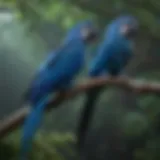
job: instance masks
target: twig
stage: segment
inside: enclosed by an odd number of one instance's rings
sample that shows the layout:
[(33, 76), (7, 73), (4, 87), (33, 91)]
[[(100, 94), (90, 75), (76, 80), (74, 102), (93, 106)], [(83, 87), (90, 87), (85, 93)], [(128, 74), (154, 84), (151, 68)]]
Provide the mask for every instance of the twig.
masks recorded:
[[(117, 79), (102, 77), (104, 78), (88, 80), (84, 83), (80, 84), (76, 86), (70, 90), (66, 92), (62, 92), (58, 94), (56, 98), (46, 107), (46, 110), (49, 110), (56, 107), (63, 102), (63, 101), (75, 96), (80, 93), (92, 88), (102, 86), (115, 86), (120, 87), (126, 89), (132, 90), (139, 93), (151, 93), (160, 94), (160, 83), (156, 82), (148, 82), (144, 80), (134, 80), (122, 77)], [(3, 120), (0, 121), (0, 138), (2, 138), (14, 130), (23, 123), (25, 117), (26, 117), (29, 112), (29, 108), (26, 107), (21, 109), (15, 113), (12, 114), (8, 117)]]

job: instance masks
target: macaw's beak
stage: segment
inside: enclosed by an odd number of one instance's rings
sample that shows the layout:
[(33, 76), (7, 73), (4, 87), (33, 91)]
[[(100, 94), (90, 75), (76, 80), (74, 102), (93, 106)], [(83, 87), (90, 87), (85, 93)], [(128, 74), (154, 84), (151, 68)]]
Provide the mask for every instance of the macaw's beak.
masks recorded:
[(86, 41), (90, 43), (91, 42), (95, 41), (98, 37), (98, 30), (94, 28), (85, 28), (83, 31), (83, 36), (85, 40)]
[(136, 25), (126, 25), (126, 29), (124, 33), (128, 38), (133, 38), (137, 36), (139, 29), (140, 28)]
[(138, 26), (134, 26), (134, 25), (130, 27), (129, 28), (129, 36), (132, 36), (130, 37), (135, 36), (137, 35), (139, 30)]

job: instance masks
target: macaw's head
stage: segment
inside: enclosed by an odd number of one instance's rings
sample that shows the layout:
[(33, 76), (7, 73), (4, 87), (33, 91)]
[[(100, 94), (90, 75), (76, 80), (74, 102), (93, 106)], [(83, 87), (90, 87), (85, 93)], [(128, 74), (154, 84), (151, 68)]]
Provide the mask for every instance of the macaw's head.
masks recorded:
[(138, 32), (139, 28), (138, 20), (134, 17), (132, 16), (120, 16), (122, 17), (118, 17), (116, 20), (117, 25), (118, 23), (119, 29), (120, 34), (130, 39), (135, 38)]
[(66, 42), (70, 41), (74, 39), (77, 40), (75, 39), (80, 39), (88, 43), (90, 43), (96, 40), (98, 36), (98, 31), (93, 22), (89, 21), (84, 21), (82, 22), (81, 22), (74, 26), (68, 33), (65, 39), (65, 43)]

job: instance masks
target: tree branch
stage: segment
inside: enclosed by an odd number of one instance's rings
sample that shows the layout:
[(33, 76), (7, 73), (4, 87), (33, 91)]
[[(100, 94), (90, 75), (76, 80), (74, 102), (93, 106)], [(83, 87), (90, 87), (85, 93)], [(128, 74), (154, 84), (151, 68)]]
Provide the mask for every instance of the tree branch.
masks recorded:
[[(160, 83), (156, 82), (147, 82), (143, 80), (134, 80), (122, 77), (117, 79), (111, 78), (101, 77), (103, 78), (88, 80), (87, 82), (80, 84), (76, 86), (70, 90), (65, 92), (59, 92), (56, 97), (48, 106), (46, 110), (50, 110), (50, 109), (58, 107), (59, 104), (72, 97), (72, 98), (81, 93), (81, 92), (85, 92), (85, 91), (95, 87), (106, 86), (115, 86), (129, 90), (132, 90), (138, 93), (149, 93), (160, 94)], [(23, 123), (24, 119), (27, 115), (28, 114), (30, 109), (27, 107), (21, 109), (15, 113), (12, 114), (8, 117), (3, 120), (0, 121), (0, 138), (2, 138), (18, 127)]]

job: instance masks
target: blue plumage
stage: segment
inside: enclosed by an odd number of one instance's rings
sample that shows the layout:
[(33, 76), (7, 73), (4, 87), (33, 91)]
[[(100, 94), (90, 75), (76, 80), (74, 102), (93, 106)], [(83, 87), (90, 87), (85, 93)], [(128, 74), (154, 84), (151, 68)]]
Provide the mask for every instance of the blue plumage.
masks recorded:
[[(136, 34), (138, 27), (138, 23), (136, 19), (134, 17), (130, 16), (120, 16), (111, 22), (107, 27), (105, 31), (103, 42), (100, 44), (99, 49), (97, 54), (94, 58), (89, 69), (89, 76), (92, 77), (96, 77), (106, 75), (118, 76), (123, 70), (132, 57), (133, 55), (133, 39)], [(99, 95), (102, 90), (102, 88), (94, 88), (89, 91), (88, 90), (86, 101), (84, 105), (84, 109), (82, 115), (80, 119), (80, 123), (78, 127), (77, 133), (78, 139), (78, 146), (82, 149), (85, 140), (87, 129), (88, 131), (89, 124), (91, 120), (95, 105), (96, 102)]]
[(30, 88), (27, 94), (26, 101), (30, 104), (32, 109), (30, 113), (26, 119), (24, 125), (22, 139), (21, 143), (20, 160), (25, 160), (27, 159), (27, 155), (30, 149), (31, 149), (32, 141), (34, 135), (39, 127), (41, 123), (40, 123), (42, 119), (44, 110), (50, 98), (50, 93), (54, 91), (54, 92), (60, 89), (65, 89), (69, 85), (76, 75), (84, 65), (84, 54), (87, 43), (88, 38), (93, 31), (91, 32), (87, 32), (88, 35), (83, 35), (82, 37), (82, 29), (87, 28), (91, 30), (92, 28), (92, 23), (89, 21), (85, 21), (75, 26), (67, 35), (62, 46), (57, 50), (50, 54), (46, 61), (41, 65), (31, 84)]
[(123, 35), (120, 31), (120, 27), (123, 27), (123, 25), (133, 25), (137, 24), (137, 22), (134, 17), (130, 16), (123, 16), (119, 17), (115, 20), (111, 21), (113, 22), (107, 26), (103, 42), (100, 45), (100, 47), (97, 56), (96, 55), (92, 63), (91, 67), (89, 71), (89, 75), (92, 76), (98, 76), (105, 72), (106, 74), (117, 75), (122, 71), (132, 57), (133, 53), (133, 40)]

